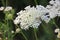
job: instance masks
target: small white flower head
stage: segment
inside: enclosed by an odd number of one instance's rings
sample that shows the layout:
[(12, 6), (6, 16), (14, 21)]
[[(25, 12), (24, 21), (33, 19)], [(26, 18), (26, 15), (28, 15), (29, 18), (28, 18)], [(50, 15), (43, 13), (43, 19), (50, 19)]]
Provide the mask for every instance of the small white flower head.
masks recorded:
[(12, 10), (12, 7), (8, 6), (7, 6), (4, 11), (8, 11)]
[(58, 32), (57, 38), (60, 38), (60, 32)]
[(13, 34), (14, 32), (12, 29), (11, 33)]
[(4, 7), (0, 7), (0, 11), (3, 11), (4, 9)]
[(50, 9), (49, 10), (49, 14), (51, 19), (55, 18), (57, 16), (58, 10), (57, 12), (56, 8), (52, 8)]
[[(25, 10), (21, 11), (17, 13), (18, 16), (16, 18), (14, 21), (15, 24), (20, 24), (20, 25), (22, 29), (25, 29), (25, 30), (28, 29), (29, 27), (33, 27), (34, 28), (33, 26), (35, 26), (37, 29), (41, 22), (40, 18), (42, 16), (42, 14), (44, 14), (45, 12), (44, 10), (43, 12), (42, 11), (38, 11), (38, 7), (36, 8), (34, 6), (33, 7), (27, 6), (27, 7), (25, 7)], [(41, 10), (43, 10), (44, 8), (43, 9), (41, 8)], [(42, 12), (40, 13), (40, 12)], [(38, 19), (37, 19), (38, 18)]]
[(60, 31), (60, 29), (58, 27), (57, 30), (56, 28), (54, 32), (57, 33)]
[(18, 28), (16, 29), (16, 33), (18, 33), (22, 30), (19, 28)]

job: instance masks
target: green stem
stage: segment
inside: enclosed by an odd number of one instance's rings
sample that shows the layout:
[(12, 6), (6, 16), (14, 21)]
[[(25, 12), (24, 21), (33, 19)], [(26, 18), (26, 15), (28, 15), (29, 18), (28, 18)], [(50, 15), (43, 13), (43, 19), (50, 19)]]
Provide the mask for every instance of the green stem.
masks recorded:
[(42, 24), (41, 24), (43, 28), (46, 33), (50, 34), (52, 34), (48, 32), (52, 32), (51, 29), (48, 24), (42, 22)]
[(53, 20), (53, 24), (57, 27), (55, 28), (59, 28), (55, 22), (54, 18)]
[(3, 5), (4, 7), (5, 5), (5, 4), (4, 0), (1, 0), (1, 1)]
[(3, 40), (6, 40), (5, 32), (3, 32)]
[(34, 32), (36, 40), (38, 40), (38, 38), (36, 32), (36, 28), (34, 28)]
[(8, 0), (6, 0), (6, 6), (8, 6)]
[(26, 40), (28, 40), (26, 36), (25, 35), (21, 29), (21, 33), (25, 39)]
[(7, 30), (8, 34), (8, 40), (12, 40), (12, 35), (10, 29), (11, 29), (11, 25), (9, 28), (9, 22), (7, 18), (7, 28), (8, 32)]
[(15, 26), (21, 29), (21, 32), (20, 32), (23, 36), (25, 39), (25, 40), (29, 40), (27, 38), (20, 27), (17, 25)]
[(8, 40), (10, 40), (9, 36), (10, 36), (9, 26), (8, 21), (7, 19), (7, 23), (8, 33)]
[(38, 5), (37, 0), (34, 0), (35, 4)]

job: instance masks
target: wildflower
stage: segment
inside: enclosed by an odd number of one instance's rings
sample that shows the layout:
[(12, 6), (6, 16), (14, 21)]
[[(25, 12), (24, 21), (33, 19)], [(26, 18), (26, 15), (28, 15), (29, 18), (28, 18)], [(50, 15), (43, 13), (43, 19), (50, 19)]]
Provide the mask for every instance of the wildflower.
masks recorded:
[(60, 32), (58, 32), (57, 38), (60, 38)]
[(3, 11), (4, 9), (4, 7), (0, 7), (0, 11)]
[(21, 31), (20, 28), (17, 28), (16, 31), (16, 33), (19, 33)]
[[(22, 10), (16, 14), (18, 15), (14, 21), (14, 24), (20, 24), (21, 28), (24, 29), (29, 29), (27, 28), (32, 27), (35, 28), (33, 27), (39, 28), (37, 27), (41, 24), (41, 20), (44, 20), (47, 24), (50, 20), (51, 19), (52, 19), (56, 17), (56, 16), (60, 16), (60, 7), (57, 2), (59, 1), (60, 2), (59, 0), (58, 1), (54, 0), (56, 1), (52, 0), (48, 3), (50, 3), (50, 5), (48, 5), (45, 7), (40, 5), (36, 5), (36, 7), (33, 6), (33, 7), (28, 6), (24, 8), (26, 10)], [(48, 14), (48, 15), (45, 14), (49, 13)], [(38, 19), (39, 20), (36, 19), (37, 17)], [(51, 4), (52, 4), (52, 5), (51, 6)]]
[(53, 0), (49, 1), (52, 2), (52, 7), (50, 2), (50, 5), (47, 5), (46, 7), (49, 11), (50, 18), (55, 18), (56, 16), (60, 16), (60, 5), (57, 3), (60, 3), (60, 1), (58, 0)]
[[(41, 22), (39, 16), (40, 18), (40, 14), (38, 10), (34, 7), (27, 6), (24, 11), (21, 11), (16, 14), (19, 14), (14, 21), (18, 21), (13, 23), (17, 24), (20, 23), (21, 28), (24, 29), (29, 29), (27, 28), (32, 27), (34, 26), (32, 25), (37, 26), (38, 29), (38, 27)], [(38, 16), (39, 19), (38, 20), (36, 19)], [(34, 24), (39, 24), (37, 25)], [(28, 8), (29, 8), (29, 9), (28, 10)]]
[(7, 6), (4, 11), (8, 11), (12, 10), (12, 7), (8, 6)]
[(57, 35), (57, 38), (60, 38), (60, 29), (58, 27), (56, 30), (55, 28), (55, 33), (59, 33)]
[(56, 30), (55, 28), (55, 33), (58, 33), (60, 30), (58, 27)]

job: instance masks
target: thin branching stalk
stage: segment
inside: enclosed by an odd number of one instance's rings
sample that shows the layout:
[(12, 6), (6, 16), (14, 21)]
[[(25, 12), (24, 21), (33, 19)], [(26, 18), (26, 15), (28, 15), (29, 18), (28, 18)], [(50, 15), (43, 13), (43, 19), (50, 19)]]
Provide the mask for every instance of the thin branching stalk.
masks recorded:
[(38, 40), (38, 38), (36, 32), (36, 28), (34, 28), (34, 32), (36, 40)]

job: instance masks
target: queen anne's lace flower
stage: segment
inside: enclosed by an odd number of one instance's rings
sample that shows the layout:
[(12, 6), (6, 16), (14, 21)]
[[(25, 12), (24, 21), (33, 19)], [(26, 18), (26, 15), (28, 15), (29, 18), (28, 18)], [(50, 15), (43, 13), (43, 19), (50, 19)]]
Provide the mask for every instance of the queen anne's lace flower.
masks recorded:
[(37, 11), (40, 9), (33, 7), (27, 6), (23, 12), (23, 10), (16, 14), (18, 15), (14, 21), (15, 25), (16, 24), (20, 23), (20, 25), (22, 29), (28, 29), (29, 27), (38, 28), (38, 26), (39, 26), (41, 22), (40, 18), (42, 14), (40, 14), (45, 12), (42, 12), (43, 8), (42, 10), (40, 7), (41, 11)]
[[(56, 16), (60, 16), (60, 0), (51, 0), (50, 3), (50, 5), (47, 5), (46, 8), (49, 9), (50, 12), (49, 13), (51, 18), (55, 18)], [(51, 4), (52, 4), (52, 5), (51, 6)]]
[(56, 16), (60, 16), (60, 7), (59, 3), (60, 5), (60, 0), (52, 0), (48, 3), (51, 3), (45, 7), (40, 5), (36, 5), (36, 7), (33, 6), (33, 7), (28, 6), (24, 8), (26, 10), (22, 10), (16, 14), (18, 15), (14, 21), (15, 24), (20, 24), (21, 28), (24, 29), (28, 29), (29, 27), (38, 28), (39, 24), (40, 26), (41, 20), (44, 20), (47, 24), (50, 20), (51, 19), (52, 19), (56, 17)]

